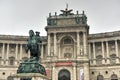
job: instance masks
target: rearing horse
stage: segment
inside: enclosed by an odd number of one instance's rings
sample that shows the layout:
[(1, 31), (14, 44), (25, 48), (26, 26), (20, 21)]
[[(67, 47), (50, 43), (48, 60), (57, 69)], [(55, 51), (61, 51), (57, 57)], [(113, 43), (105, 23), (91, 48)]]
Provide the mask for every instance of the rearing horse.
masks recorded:
[(33, 30), (31, 30), (29, 31), (29, 35), (28, 44), (26, 46), (25, 51), (26, 49), (26, 54), (30, 49), (30, 58), (31, 58), (35, 57), (38, 62), (40, 55), (40, 46), (39, 48), (40, 37), (38, 32), (37, 31), (35, 36)]

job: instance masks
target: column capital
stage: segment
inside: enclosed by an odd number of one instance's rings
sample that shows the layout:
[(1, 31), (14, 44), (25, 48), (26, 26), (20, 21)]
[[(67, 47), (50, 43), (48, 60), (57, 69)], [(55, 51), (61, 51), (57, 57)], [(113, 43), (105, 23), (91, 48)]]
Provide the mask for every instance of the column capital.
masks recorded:
[(41, 43), (41, 47), (42, 46), (45, 44)]
[(75, 63), (73, 63), (74, 68), (76, 66), (78, 65)]
[(57, 34), (57, 32), (52, 33), (55, 34)]
[(5, 44), (5, 42), (2, 42), (2, 44)]
[(103, 41), (107, 43), (110, 41), (106, 40), (107, 41)]
[(23, 43), (20, 43), (20, 45), (23, 45)]
[(90, 42), (94, 44), (97, 42), (92, 41), (94, 42)]
[(47, 35), (50, 35), (52, 33), (47, 33)]
[(118, 42), (117, 38), (116, 40), (113, 41)]
[(88, 33), (84, 31), (81, 33), (86, 34)]
[(17, 45), (20, 43), (15, 43)]
[(88, 44), (91, 44), (91, 42), (88, 42)]
[(8, 45), (11, 43), (6, 43)]
[(104, 43), (106, 41), (101, 41), (101, 43)]

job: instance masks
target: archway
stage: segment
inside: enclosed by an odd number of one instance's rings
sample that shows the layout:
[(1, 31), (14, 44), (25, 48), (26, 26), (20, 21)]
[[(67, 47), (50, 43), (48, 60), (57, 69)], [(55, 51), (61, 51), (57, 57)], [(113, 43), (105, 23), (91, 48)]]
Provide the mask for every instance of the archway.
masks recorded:
[(112, 74), (111, 76), (111, 80), (118, 80), (118, 78), (116, 74)]
[(58, 80), (71, 80), (70, 77), (70, 72), (68, 70), (64, 69), (62, 70), (58, 73)]
[(7, 79), (8, 80), (14, 80), (12, 76), (8, 76)]
[(97, 78), (97, 80), (104, 80), (104, 77), (102, 75), (98, 75)]
[(74, 49), (75, 51), (74, 46), (74, 41), (71, 36), (66, 36), (62, 38), (60, 42), (60, 57), (63, 58), (73, 58), (74, 56)]

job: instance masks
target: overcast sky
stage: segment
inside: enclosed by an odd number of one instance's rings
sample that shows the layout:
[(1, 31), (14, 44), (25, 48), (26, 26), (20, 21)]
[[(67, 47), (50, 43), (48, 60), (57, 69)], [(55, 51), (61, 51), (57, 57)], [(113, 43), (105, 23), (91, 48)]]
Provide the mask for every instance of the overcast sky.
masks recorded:
[(55, 12), (57, 12), (57, 14), (61, 13), (60, 10), (65, 9), (66, 5), (66, 3), (68, 3), (68, 7), (69, 9), (73, 9), (73, 12), (76, 13), (77, 9), (81, 14), (83, 10), (84, 10), (88, 18), (88, 25), (90, 25), (90, 33), (96, 33), (107, 32), (116, 31), (120, 30), (120, 0), (0, 0), (0, 36), (1, 34), (10, 35), (28, 35), (28, 31), (31, 29), (33, 29), (35, 31), (39, 31), (41, 32), (41, 36), (46, 36), (45, 26), (47, 25), (46, 19), (48, 16), (50, 12), (54, 15)]

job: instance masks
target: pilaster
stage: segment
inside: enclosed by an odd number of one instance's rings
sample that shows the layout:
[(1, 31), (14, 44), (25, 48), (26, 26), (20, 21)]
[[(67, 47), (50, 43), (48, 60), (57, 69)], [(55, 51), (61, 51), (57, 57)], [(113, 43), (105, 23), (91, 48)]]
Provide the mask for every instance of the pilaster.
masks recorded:
[(108, 41), (106, 41), (106, 47), (107, 59), (107, 64), (111, 63), (110, 62), (109, 58), (110, 58), (109, 54), (109, 50)]
[(93, 64), (96, 64), (96, 54), (95, 51), (96, 53), (95, 48), (95, 43), (93, 41)]
[(18, 44), (16, 44), (15, 55), (15, 65), (17, 65), (17, 64), (18, 56), (17, 58), (18, 54)]
[(102, 55), (103, 59), (102, 60), (102, 64), (105, 64), (105, 53), (104, 46), (104, 42), (101, 42), (102, 48)]
[(116, 57), (116, 63), (120, 63), (119, 62), (118, 56), (119, 58), (118, 51), (118, 43), (116, 39), (115, 42), (115, 50), (117, 59)]
[(90, 75), (89, 72), (89, 67), (88, 63), (85, 63), (84, 66), (84, 80), (90, 80), (89, 75)]
[(2, 50), (2, 59), (1, 64), (4, 65), (4, 60), (5, 48), (5, 43), (3, 43)]
[(91, 60), (91, 43), (88, 44), (89, 48), (89, 57), (90, 63), (92, 63)]
[(80, 43), (79, 32), (77, 32), (77, 55), (80, 55)]
[(53, 64), (52, 71), (52, 80), (56, 80), (55, 77), (56, 73), (55, 72), (55, 66)]
[(50, 56), (50, 42), (51, 44), (50, 39), (50, 32), (48, 35), (48, 43), (47, 41), (48, 49), (48, 56)]
[(7, 43), (7, 48), (6, 59), (6, 65), (8, 65), (8, 61), (9, 51), (9, 43)]
[(76, 64), (74, 63), (73, 67), (73, 71), (74, 77), (73, 75), (74, 79), (75, 80), (76, 80), (77, 75), (76, 77), (77, 73), (76, 75)]
[(85, 31), (83, 34), (83, 39), (84, 51), (84, 55), (87, 55), (87, 36)]
[(56, 33), (54, 33), (54, 54), (56, 57), (56, 48), (57, 50), (56, 45)]
[(23, 53), (22, 48), (22, 44), (20, 44), (20, 60), (22, 60), (22, 55)]

